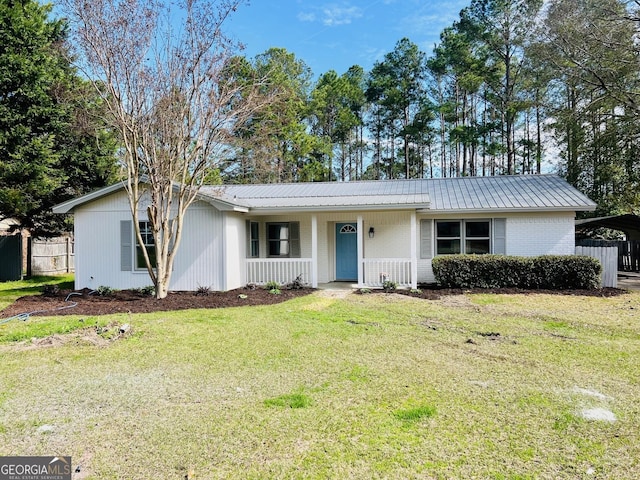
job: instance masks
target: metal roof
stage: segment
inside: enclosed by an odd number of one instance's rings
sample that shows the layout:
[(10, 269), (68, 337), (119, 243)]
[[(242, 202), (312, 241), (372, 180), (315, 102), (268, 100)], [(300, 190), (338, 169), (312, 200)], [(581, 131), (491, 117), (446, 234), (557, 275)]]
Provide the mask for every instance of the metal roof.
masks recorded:
[[(557, 175), (515, 175), (515, 176), (469, 177), (373, 181), (300, 183), (278, 184), (203, 186), (198, 197), (222, 210), (233, 210), (241, 212), (273, 212), (355, 210), (389, 210), (412, 209), (436, 213), (452, 213), (524, 211), (591, 211), (595, 209), (596, 204)], [(120, 183), (69, 201), (54, 207), (54, 213), (66, 213), (77, 207), (109, 194), (124, 186)]]
[(595, 209), (596, 204), (557, 175), (514, 175), (513, 176), (467, 177), (425, 180), (428, 184), (431, 197), (431, 211), (457, 211), (484, 210), (503, 211), (560, 210), (589, 211)]
[(425, 183), (411, 180), (396, 180), (390, 181), (327, 182), (307, 183), (244, 185), (226, 185), (222, 187), (203, 187), (200, 192), (205, 195), (222, 190), (225, 198), (229, 201), (234, 201), (251, 209), (326, 209), (365, 208), (429, 208), (429, 196)]
[(640, 238), (640, 216), (633, 214), (622, 214), (620, 215), (584, 219), (576, 221), (576, 228), (579, 229), (603, 227), (624, 232), (628, 239)]
[(511, 211), (561, 210), (572, 211), (587, 211), (595, 209), (596, 204), (557, 175), (516, 175), (514, 176), (472, 177), (375, 181), (304, 183), (247, 185), (228, 185), (221, 187), (204, 187), (201, 191), (205, 196), (211, 192), (222, 190), (226, 200), (247, 207), (251, 210), (318, 210), (355, 208), (384, 209), (415, 208), (432, 212)]

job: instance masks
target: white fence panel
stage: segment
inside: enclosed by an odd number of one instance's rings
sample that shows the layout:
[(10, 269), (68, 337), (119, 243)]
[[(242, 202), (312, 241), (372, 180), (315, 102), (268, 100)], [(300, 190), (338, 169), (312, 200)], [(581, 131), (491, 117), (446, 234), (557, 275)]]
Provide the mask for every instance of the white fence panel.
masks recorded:
[(576, 255), (582, 255), (592, 257), (598, 259), (602, 265), (601, 286), (606, 287), (617, 288), (618, 258), (618, 247), (600, 247), (576, 246)]
[(289, 258), (285, 259), (247, 259), (247, 282), (259, 285), (263, 285), (269, 282), (274, 281), (283, 284), (291, 282), (301, 275), (304, 283), (311, 283), (311, 271), (312, 263), (311, 259), (297, 258)]
[(403, 287), (411, 287), (411, 259), (399, 258), (380, 258), (378, 259), (364, 259), (364, 284), (371, 287), (381, 287), (385, 280), (394, 282)]

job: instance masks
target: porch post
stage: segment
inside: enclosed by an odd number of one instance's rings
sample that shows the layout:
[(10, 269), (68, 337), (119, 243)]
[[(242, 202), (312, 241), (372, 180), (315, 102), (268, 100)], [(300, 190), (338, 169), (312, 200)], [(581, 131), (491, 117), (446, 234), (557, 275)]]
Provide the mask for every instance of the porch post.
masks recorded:
[(358, 214), (357, 219), (357, 250), (358, 272), (358, 285), (363, 287), (364, 283), (364, 267), (363, 262), (364, 256), (364, 252), (363, 233), (364, 235), (363, 216)]
[(311, 259), (312, 263), (311, 268), (311, 284), (312, 288), (317, 288), (318, 284), (318, 238), (317, 217), (314, 213), (311, 218)]
[(412, 210), (410, 224), (411, 228), (411, 239), (410, 243), (411, 253), (411, 288), (416, 290), (417, 286), (417, 272), (418, 268), (417, 261), (417, 227), (416, 212)]

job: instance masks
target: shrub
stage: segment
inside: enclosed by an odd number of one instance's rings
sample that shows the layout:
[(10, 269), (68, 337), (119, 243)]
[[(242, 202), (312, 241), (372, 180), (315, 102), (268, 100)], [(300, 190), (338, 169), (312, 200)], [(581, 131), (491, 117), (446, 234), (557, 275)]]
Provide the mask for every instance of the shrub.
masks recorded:
[(270, 294), (279, 295), (282, 293), (280, 289), (278, 288), (273, 288), (269, 290), (269, 292)]
[(143, 295), (150, 296), (154, 296), (155, 294), (155, 286), (151, 285), (140, 288)]
[(211, 287), (207, 286), (201, 286), (199, 285), (196, 291), (196, 296), (209, 296), (211, 292)]
[(101, 285), (96, 288), (96, 292), (101, 296), (110, 296), (114, 294), (115, 290), (112, 288), (108, 286)]
[(45, 285), (43, 288), (43, 295), (49, 297), (58, 295), (60, 293), (60, 289), (59, 285), (53, 284), (55, 285)]
[(382, 287), (384, 291), (388, 292), (393, 291), (397, 289), (397, 283), (389, 280), (385, 280), (382, 284)]
[(432, 265), (436, 281), (442, 286), (456, 288), (512, 288), (535, 289), (594, 289), (599, 287), (601, 266), (599, 261), (590, 257), (569, 255), (546, 255), (534, 257), (522, 257), (495, 255), (449, 255), (434, 258)]
[(270, 291), (271, 290), (278, 289), (280, 288), (280, 284), (278, 282), (274, 281), (270, 281), (265, 284), (265, 289)]
[(306, 286), (303, 280), (303, 275), (299, 274), (294, 280), (290, 282), (285, 285), (286, 288), (292, 290), (298, 289), (302, 289)]
[(132, 291), (140, 295), (147, 296), (151, 296), (155, 295), (155, 287), (152, 285), (151, 285), (143, 287), (133, 288)]

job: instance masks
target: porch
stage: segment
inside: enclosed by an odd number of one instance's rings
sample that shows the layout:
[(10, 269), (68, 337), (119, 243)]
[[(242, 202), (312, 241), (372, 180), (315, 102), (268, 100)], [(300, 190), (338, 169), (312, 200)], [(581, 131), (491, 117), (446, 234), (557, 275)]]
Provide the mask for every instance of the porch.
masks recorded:
[[(374, 212), (363, 214), (343, 212), (256, 217), (248, 219), (247, 224), (251, 228), (250, 245), (245, 263), (245, 282), (262, 285), (272, 281), (284, 284), (291, 282), (301, 275), (303, 281), (316, 289), (320, 282), (347, 281), (359, 287), (382, 287), (385, 281), (393, 282), (400, 288), (416, 288), (418, 273), (417, 221), (415, 212)], [(391, 252), (401, 254), (396, 256), (387, 255)]]
[[(284, 258), (280, 259), (266, 258), (246, 259), (246, 273), (247, 283), (262, 285), (272, 281), (285, 284), (294, 280), (300, 275), (303, 281), (310, 284), (314, 288), (318, 288), (318, 279), (313, 274), (314, 270), (313, 259), (309, 258)], [(341, 282), (328, 282), (333, 284), (350, 285), (354, 288), (359, 288), (363, 287), (376, 288), (382, 287), (385, 281), (395, 282), (399, 288), (416, 288), (417, 282), (412, 275), (412, 263), (410, 258), (364, 258), (360, 263), (358, 282), (345, 281)]]

